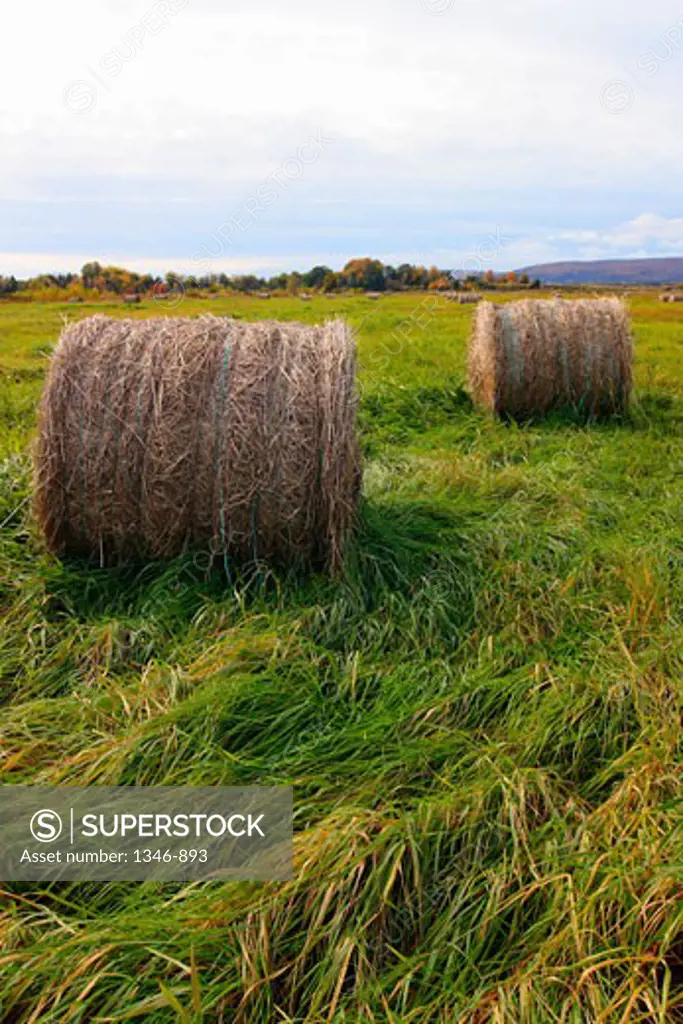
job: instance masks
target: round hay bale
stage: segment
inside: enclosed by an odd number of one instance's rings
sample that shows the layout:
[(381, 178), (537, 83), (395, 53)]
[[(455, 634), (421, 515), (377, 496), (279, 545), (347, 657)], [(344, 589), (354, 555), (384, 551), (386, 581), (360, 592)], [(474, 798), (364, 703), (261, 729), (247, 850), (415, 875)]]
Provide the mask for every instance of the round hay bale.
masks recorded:
[(469, 387), (474, 400), (497, 414), (521, 418), (544, 414), (554, 409), (573, 407), (591, 417), (627, 411), (631, 394), (633, 377), (633, 348), (626, 305), (616, 297), (592, 300), (526, 300), (501, 306), (486, 302), (478, 306), (469, 352)]
[(97, 316), (66, 326), (54, 355), (40, 409), (38, 435), (34, 451), (34, 510), (50, 551), (95, 557), (102, 565), (133, 558), (158, 559), (200, 547), (236, 562), (261, 560), (280, 565), (338, 570), (357, 504), (361, 475), (356, 429), (355, 348), (351, 329), (339, 320), (317, 327), (267, 321), (252, 324), (224, 318), (121, 320)]

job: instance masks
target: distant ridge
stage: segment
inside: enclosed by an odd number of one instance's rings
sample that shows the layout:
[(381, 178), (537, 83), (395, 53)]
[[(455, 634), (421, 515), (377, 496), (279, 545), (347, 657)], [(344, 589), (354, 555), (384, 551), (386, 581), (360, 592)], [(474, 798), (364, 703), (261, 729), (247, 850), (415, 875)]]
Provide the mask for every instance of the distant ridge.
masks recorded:
[(683, 283), (683, 258), (648, 258), (642, 259), (601, 260), (597, 261), (567, 261), (536, 265), (522, 268), (518, 272), (551, 284), (589, 284), (593, 283), (632, 284), (650, 284)]

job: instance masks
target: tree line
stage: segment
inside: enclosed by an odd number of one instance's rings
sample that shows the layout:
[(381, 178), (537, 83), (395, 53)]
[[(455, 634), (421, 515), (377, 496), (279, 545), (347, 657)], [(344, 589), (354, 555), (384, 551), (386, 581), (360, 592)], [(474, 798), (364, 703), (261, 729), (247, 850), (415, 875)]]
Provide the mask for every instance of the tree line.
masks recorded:
[(538, 287), (540, 282), (532, 281), (525, 275), (518, 276), (514, 271), (499, 276), (489, 269), (485, 274), (460, 276), (450, 270), (405, 263), (395, 267), (370, 258), (351, 259), (339, 272), (324, 265), (316, 265), (304, 274), (296, 271), (267, 277), (252, 275), (229, 276), (224, 273), (196, 276), (169, 272), (164, 276), (141, 274), (114, 266), (104, 266), (96, 261), (86, 263), (78, 274), (45, 274), (25, 280), (19, 280), (13, 276), (0, 278), (0, 296), (9, 297), (22, 293), (27, 297), (44, 298), (96, 298), (111, 295), (161, 295), (182, 292), (215, 294), (222, 291), (253, 292), (265, 291), (298, 294), (303, 291), (330, 293), (350, 289), (374, 292), (417, 290), (454, 290), (511, 286)]

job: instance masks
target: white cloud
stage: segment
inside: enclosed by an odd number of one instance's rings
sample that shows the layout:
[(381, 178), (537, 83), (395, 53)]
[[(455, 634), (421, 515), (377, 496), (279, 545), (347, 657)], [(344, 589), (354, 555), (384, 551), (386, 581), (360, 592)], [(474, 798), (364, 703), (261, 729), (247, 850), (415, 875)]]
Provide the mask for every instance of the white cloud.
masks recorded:
[(618, 226), (613, 230), (602, 233), (592, 230), (560, 232), (557, 237), (562, 240), (572, 241), (582, 245), (593, 245), (615, 250), (634, 249), (649, 250), (652, 246), (683, 251), (683, 218), (668, 218), (651, 213), (644, 213), (629, 222)]
[[(77, 273), (84, 264), (92, 259), (92, 254), (62, 253), (0, 253), (0, 275), (8, 276), (13, 274), (20, 279), (49, 273)], [(170, 271), (181, 272), (185, 274), (196, 273), (197, 269), (187, 257), (147, 258), (138, 255), (110, 254), (99, 255), (99, 262), (104, 266), (119, 266), (131, 271), (163, 275)], [(212, 262), (212, 272), (233, 275), (256, 273), (272, 274), (292, 269), (292, 259), (287, 257), (266, 256), (262, 257), (220, 258)], [(316, 256), (297, 258), (304, 261), (303, 265), (307, 270), (318, 261)]]
[[(569, 16), (559, 4), (516, 3), (513, 12), (499, 0), (456, 5), (446, 18), (429, 17), (418, 0), (399, 0), (395, 5), (350, 3), (337, 10), (294, 0), (284, 9), (271, 3), (225, 7), (203, 0), (161, 0), (178, 6), (176, 14), (149, 20), (154, 4), (124, 4), (122, 10), (98, 0), (71, 0), (69, 21), (48, 0), (39, 0), (29, 9), (14, 4), (7, 13), (9, 37), (30, 39), (30, 66), (23, 46), (9, 47), (0, 77), (4, 92), (21, 82), (20, 101), (6, 112), (1, 126), (12, 142), (0, 173), (5, 180), (35, 174), (39, 149), (48, 150), (54, 173), (140, 174), (247, 181), (269, 160), (287, 158), (287, 145), (319, 123), (342, 138), (357, 141), (393, 175), (412, 174), (464, 183), (488, 181), (500, 185), (540, 179), (548, 170), (564, 179), (603, 177), (621, 166), (622, 174), (683, 156), (683, 139), (673, 126), (678, 104), (648, 105), (646, 93), (625, 116), (609, 115), (599, 102), (600, 88), (636, 51), (613, 54), (611, 41), (599, 32), (576, 32), (586, 16), (587, 0), (575, 3)], [(656, 2), (649, 7), (653, 38), (660, 25), (655, 19)], [(597, 22), (594, 3), (587, 26)], [(144, 22), (163, 29), (153, 35)], [(342, 145), (337, 158), (346, 167)], [(632, 1), (623, 13), (637, 11)], [(601, 0), (606, 14), (611, 0)]]
[[(493, 269), (498, 271), (568, 259), (586, 260), (675, 256), (683, 254), (683, 218), (667, 218), (645, 212), (631, 221), (601, 232), (589, 228), (552, 232), (541, 229), (534, 235), (506, 234), (498, 229), (488, 233), (483, 225), (470, 225), (468, 231), (473, 240), (458, 247), (434, 248), (427, 252), (414, 249), (373, 251), (373, 255), (395, 266), (407, 261), (434, 264), (456, 270)], [(286, 254), (231, 256), (225, 246), (218, 256), (210, 261), (210, 272), (233, 274), (253, 273), (268, 276), (287, 270), (306, 270), (317, 264), (340, 268), (360, 251), (353, 248)], [(93, 258), (92, 254), (80, 253), (0, 252), (0, 274), (28, 277), (42, 273), (77, 272), (84, 263)], [(97, 257), (102, 263), (126, 267), (130, 270), (163, 275), (170, 270), (184, 274), (203, 274), (207, 267), (194, 261), (186, 255), (145, 257), (135, 254), (105, 252)]]
[[(462, 216), (472, 191), (490, 189), (524, 196), (529, 212), (537, 190), (555, 190), (556, 215), (545, 236), (517, 243), (528, 252), (567, 246), (590, 248), (681, 244), (680, 228), (635, 222), (600, 237), (589, 220), (582, 238), (557, 229), (568, 220), (562, 190), (654, 193), (678, 188), (673, 172), (683, 160), (678, 94), (683, 80), (683, 49), (650, 78), (639, 73), (638, 60), (680, 16), (670, 0), (525, 0), (480, 0), (458, 4), (444, 17), (430, 17), (419, 0), (348, 0), (343, 6), (292, 0), (285, 7), (273, 0), (158, 0), (95, 0), (71, 0), (67, 11), (46, 0), (11, 5), (3, 13), (3, 61), (0, 67), (0, 198), (10, 203), (88, 203), (90, 223), (106, 222), (110, 203), (121, 204), (121, 224), (130, 223), (130, 248), (102, 232), (101, 251), (128, 251), (143, 258), (134, 232), (140, 206), (158, 195), (173, 222), (181, 201), (215, 200), (215, 208), (201, 234), (245, 197), (319, 126), (337, 142), (301, 181), (298, 200), (316, 204), (321, 239), (336, 209), (372, 203), (406, 210), (402, 248), (407, 254), (421, 222), (416, 200), (433, 216), (457, 208)], [(625, 79), (632, 94), (630, 109), (613, 114), (599, 101), (604, 84)], [(45, 234), (46, 250), (86, 247), (73, 220), (71, 239)], [(34, 241), (0, 226), (0, 248), (34, 249)], [(188, 235), (169, 250), (191, 252), (197, 240)], [(292, 250), (311, 251), (292, 234), (293, 217), (287, 229)], [(147, 252), (168, 248), (169, 242), (150, 238)], [(453, 240), (444, 236), (435, 246), (452, 252)], [(383, 221), (371, 220), (378, 230), (377, 251), (382, 247)], [(273, 239), (262, 238), (263, 252), (277, 251)], [(160, 29), (158, 11), (167, 11)]]

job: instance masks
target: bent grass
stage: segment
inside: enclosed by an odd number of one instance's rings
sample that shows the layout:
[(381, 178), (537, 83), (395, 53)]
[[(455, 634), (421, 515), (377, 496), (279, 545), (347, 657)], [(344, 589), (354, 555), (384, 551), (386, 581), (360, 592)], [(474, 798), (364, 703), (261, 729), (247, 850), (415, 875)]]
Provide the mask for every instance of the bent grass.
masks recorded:
[[(313, 320), (340, 312), (361, 327), (361, 364), (383, 365), (380, 379), (365, 379), (361, 415), (367, 470), (360, 533), (342, 578), (334, 581), (244, 571), (230, 587), (217, 569), (199, 574), (190, 560), (105, 571), (47, 557), (25, 513), (29, 484), (26, 450), (48, 349), (58, 330), (54, 306), (0, 304), (0, 604), (0, 768), (3, 784), (292, 784), (295, 788), (295, 880), (270, 884), (3, 884), (0, 908), (0, 1018), (10, 1021), (297, 1022), (672, 1022), (683, 1018), (683, 843), (680, 799), (683, 566), (681, 314), (644, 296), (633, 300), (638, 351), (638, 402), (631, 419), (586, 426), (561, 416), (531, 425), (498, 424), (473, 410), (463, 389), (465, 346), (472, 310), (445, 306), (400, 349), (391, 333), (408, 318), (416, 297), (396, 296), (374, 304), (363, 298), (312, 301), (304, 313)], [(217, 314), (263, 315), (256, 300), (236, 299), (210, 304)], [(300, 302), (279, 299), (268, 315), (302, 317)]]

